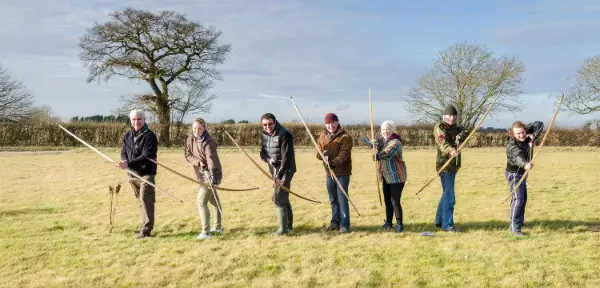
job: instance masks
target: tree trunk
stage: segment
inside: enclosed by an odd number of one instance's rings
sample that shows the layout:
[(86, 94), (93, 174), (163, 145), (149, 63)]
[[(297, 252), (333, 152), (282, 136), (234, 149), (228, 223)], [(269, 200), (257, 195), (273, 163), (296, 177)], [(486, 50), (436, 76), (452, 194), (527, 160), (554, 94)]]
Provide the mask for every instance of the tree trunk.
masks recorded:
[(161, 146), (165, 146), (169, 147), (171, 143), (170, 142), (170, 108), (168, 104), (168, 93), (163, 93), (162, 97), (157, 97), (157, 115), (160, 126), (160, 132), (158, 140)]

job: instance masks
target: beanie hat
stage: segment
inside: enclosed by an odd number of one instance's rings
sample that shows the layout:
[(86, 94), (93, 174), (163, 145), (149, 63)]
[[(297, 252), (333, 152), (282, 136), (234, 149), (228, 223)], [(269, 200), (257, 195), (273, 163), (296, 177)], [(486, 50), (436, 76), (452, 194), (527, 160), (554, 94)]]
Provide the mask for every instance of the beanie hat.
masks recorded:
[(335, 121), (339, 121), (337, 115), (333, 113), (327, 113), (324, 118), (325, 124), (328, 124)]
[(450, 105), (446, 106), (443, 112), (443, 115), (456, 115), (458, 114), (456, 109), (453, 105)]

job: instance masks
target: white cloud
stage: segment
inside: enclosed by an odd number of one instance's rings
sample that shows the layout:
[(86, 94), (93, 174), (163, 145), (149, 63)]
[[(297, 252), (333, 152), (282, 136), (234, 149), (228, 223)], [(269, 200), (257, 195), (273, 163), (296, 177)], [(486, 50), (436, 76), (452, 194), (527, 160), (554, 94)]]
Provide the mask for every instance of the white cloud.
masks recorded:
[[(87, 72), (79, 59), (78, 40), (94, 22), (106, 22), (109, 13), (127, 6), (149, 10), (170, 9), (185, 13), (190, 19), (214, 26), (223, 32), (221, 42), (232, 44), (232, 52), (226, 63), (219, 67), (225, 81), (217, 82), (212, 92), (219, 96), (210, 115), (203, 115), (207, 120), (220, 121), (231, 118), (255, 121), (264, 112), (272, 112), (285, 119), (298, 119), (288, 97), (292, 95), (307, 117), (321, 123), (324, 113), (336, 111), (344, 121), (363, 122), (368, 121), (368, 89), (373, 88), (376, 121), (392, 119), (400, 123), (410, 123), (411, 119), (404, 109), (404, 104), (400, 99), (437, 56), (436, 51), (447, 47), (414, 47), (411, 39), (406, 39), (401, 35), (383, 35), (367, 30), (365, 23), (388, 15), (352, 10), (348, 1), (231, 0), (104, 1), (57, 0), (50, 2), (36, 1), (35, 5), (14, 1), (4, 1), (0, 10), (0, 64), (9, 69), (33, 91), (39, 103), (51, 105), (58, 115), (67, 118), (78, 115), (109, 114), (119, 105), (119, 95), (149, 91), (145, 84), (116, 77), (106, 84), (86, 84)], [(588, 29), (592, 22), (567, 20), (538, 19), (494, 29), (492, 35), (502, 50), (515, 52), (526, 58), (527, 80), (526, 92), (557, 91), (565, 86), (560, 79), (564, 79), (578, 63), (581, 53), (568, 56), (563, 52), (541, 53), (538, 48), (531, 50), (530, 45), (554, 43), (554, 36), (559, 37), (563, 43), (598, 43), (583, 37), (585, 32), (598, 33)], [(580, 31), (571, 32), (564, 23), (584, 23), (571, 25)], [(576, 1), (580, 7), (594, 4)], [(550, 103), (539, 109), (553, 109)], [(392, 47), (404, 47), (400, 52)], [(563, 32), (551, 34), (554, 29)], [(424, 27), (414, 27), (419, 32)], [(555, 5), (566, 5), (556, 1)]]

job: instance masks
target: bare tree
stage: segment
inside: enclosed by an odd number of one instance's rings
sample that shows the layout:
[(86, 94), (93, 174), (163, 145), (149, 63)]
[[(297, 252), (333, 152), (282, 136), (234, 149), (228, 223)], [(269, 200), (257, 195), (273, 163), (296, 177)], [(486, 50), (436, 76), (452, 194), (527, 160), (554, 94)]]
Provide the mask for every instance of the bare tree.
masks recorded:
[(212, 109), (212, 102), (218, 97), (214, 94), (207, 94), (209, 89), (212, 88), (212, 83), (202, 83), (204, 84), (195, 85), (185, 89), (179, 88), (175, 91), (172, 105), (173, 112), (172, 119), (177, 123), (182, 123), (187, 116), (196, 113), (209, 113)]
[(33, 96), (25, 87), (21, 81), (13, 79), (9, 71), (0, 66), (0, 121), (8, 121), (17, 122), (26, 119), (29, 114), (34, 101)]
[(212, 27), (207, 28), (196, 22), (188, 20), (185, 15), (171, 11), (160, 11), (156, 14), (149, 11), (127, 8), (109, 15), (111, 20), (103, 24), (96, 23), (80, 40), (79, 46), (82, 50), (80, 57), (89, 71), (88, 83), (97, 80), (108, 81), (112, 76), (117, 75), (132, 79), (141, 79), (147, 82), (152, 90), (152, 94), (143, 95), (145, 101), (154, 103), (156, 117), (161, 125), (159, 140), (169, 146), (169, 130), (174, 102), (169, 89), (171, 84), (176, 84), (193, 86), (221, 79), (220, 73), (216, 69), (216, 65), (224, 63), (227, 55), (231, 49), (231, 45), (221, 45), (217, 42), (221, 34)]
[(472, 129), (482, 116), (482, 112), (488, 109), (494, 97), (500, 94), (500, 96), (490, 114), (494, 115), (502, 111), (516, 112), (521, 110), (518, 96), (521, 92), (523, 81), (522, 74), (524, 70), (523, 64), (515, 57), (504, 56), (497, 58), (481, 44), (456, 43), (440, 53), (440, 57), (434, 61), (434, 68), (423, 75), (411, 89), (405, 99), (407, 110), (419, 121), (427, 122), (432, 121), (440, 121), (444, 107), (449, 104), (454, 105), (458, 111), (457, 123), (468, 129)]
[(52, 107), (48, 105), (42, 105), (40, 106), (31, 108), (26, 118), (27, 121), (37, 123), (42, 123), (59, 122), (60, 118), (54, 115), (54, 111)]
[(573, 114), (589, 114), (600, 110), (600, 56), (596, 56), (585, 60), (585, 61), (577, 74), (576, 83), (564, 97), (562, 106)]
[[(189, 115), (196, 113), (210, 113), (212, 106), (212, 102), (218, 97), (213, 94), (208, 94), (208, 90), (212, 87), (212, 83), (202, 83), (196, 85), (183, 87), (177, 86), (171, 87), (169, 105), (171, 108), (171, 123), (175, 123), (177, 135), (173, 138), (178, 138), (184, 119)], [(117, 114), (127, 114), (134, 109), (141, 109), (148, 112), (145, 114), (150, 122), (158, 115), (158, 108), (152, 99), (153, 95), (143, 94), (135, 94), (133, 95), (121, 96), (121, 101), (122, 105), (116, 110)]]

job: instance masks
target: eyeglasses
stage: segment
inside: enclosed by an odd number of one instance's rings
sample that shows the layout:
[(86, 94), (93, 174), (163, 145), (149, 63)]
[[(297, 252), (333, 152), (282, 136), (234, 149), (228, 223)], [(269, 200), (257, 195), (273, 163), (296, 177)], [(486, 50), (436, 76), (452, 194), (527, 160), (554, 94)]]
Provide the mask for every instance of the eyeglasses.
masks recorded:
[(270, 127), (274, 125), (274, 123), (270, 122), (272, 123), (261, 124), (265, 127), (268, 127), (266, 126)]

